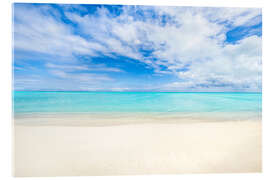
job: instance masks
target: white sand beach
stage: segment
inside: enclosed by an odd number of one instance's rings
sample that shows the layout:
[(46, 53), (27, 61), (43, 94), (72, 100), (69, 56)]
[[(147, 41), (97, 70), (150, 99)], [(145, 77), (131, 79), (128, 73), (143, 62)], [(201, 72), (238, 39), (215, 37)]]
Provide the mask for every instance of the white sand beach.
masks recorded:
[(208, 122), (178, 122), (176, 121), (168, 123), (150, 122), (134, 124), (133, 123), (108, 125), (109, 126), (99, 125), (66, 126), (58, 124), (54, 125), (33, 125), (16, 123), (15, 119), (15, 148), (14, 175), (18, 177), (33, 176), (77, 176), (100, 175), (125, 175), (148, 174), (159, 174), (200, 173), (249, 173), (262, 171), (261, 136), (261, 121), (259, 120)]

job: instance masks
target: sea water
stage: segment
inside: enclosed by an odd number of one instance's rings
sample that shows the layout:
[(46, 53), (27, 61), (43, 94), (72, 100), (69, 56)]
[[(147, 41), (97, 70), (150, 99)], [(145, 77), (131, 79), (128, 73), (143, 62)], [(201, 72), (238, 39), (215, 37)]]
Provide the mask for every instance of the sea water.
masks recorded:
[(111, 113), (125, 112), (130, 113), (151, 113), (155, 112), (168, 113), (166, 112), (175, 113), (195, 113), (212, 112), (233, 113), (237, 112), (244, 113), (252, 112), (256, 113), (260, 113), (262, 109), (262, 93), (239, 93), (241, 92), (233, 93), (218, 93), (168, 92), (82, 92), (60, 91), (56, 92), (48, 91), (13, 91), (13, 110), (15, 114), (26, 113), (91, 113), (95, 112), (102, 113), (102, 112)]

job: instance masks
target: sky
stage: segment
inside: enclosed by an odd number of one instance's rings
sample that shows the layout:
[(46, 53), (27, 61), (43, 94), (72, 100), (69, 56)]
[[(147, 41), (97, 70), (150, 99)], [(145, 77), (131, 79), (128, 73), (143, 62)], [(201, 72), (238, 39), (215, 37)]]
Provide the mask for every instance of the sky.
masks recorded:
[(261, 92), (262, 84), (262, 14), (261, 9), (253, 8), (218, 8), (196, 7), (155, 6), (105, 5), (32, 4), (14, 3), (13, 8), (13, 84), (15, 90), (106, 91), (158, 91), (181, 92)]

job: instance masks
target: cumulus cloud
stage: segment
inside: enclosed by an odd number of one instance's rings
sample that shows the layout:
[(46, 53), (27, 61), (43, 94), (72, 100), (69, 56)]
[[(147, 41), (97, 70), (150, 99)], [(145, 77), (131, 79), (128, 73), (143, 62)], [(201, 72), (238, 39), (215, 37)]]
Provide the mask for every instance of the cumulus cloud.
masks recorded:
[(49, 9), (59, 16), (56, 11), (46, 6), (36, 7), (15, 5), (14, 16), (14, 48), (20, 50), (24, 50), (60, 56), (69, 57), (74, 54), (78, 54), (96, 56), (96, 51), (104, 49), (101, 45), (97, 43), (89, 41), (73, 33), (74, 30), (69, 26), (57, 19), (46, 11)]
[[(219, 88), (244, 89), (257, 90), (261, 88), (261, 37), (253, 36), (240, 40), (234, 44), (229, 44), (225, 42), (226, 33), (229, 29), (228, 25), (233, 26), (248, 26), (260, 23), (261, 9), (217, 8), (190, 8), (168, 7), (158, 7), (153, 10), (160, 16), (166, 15), (174, 20), (174, 24), (168, 23), (164, 25), (160, 25), (160, 19), (152, 21), (148, 19), (137, 20), (127, 6), (121, 15), (115, 18), (110, 17), (108, 11), (104, 9), (100, 9), (100, 18), (95, 18), (93, 24), (90, 15), (82, 16), (76, 15), (71, 18), (81, 25), (85, 33), (95, 36), (97, 32), (88, 31), (94, 23), (98, 29), (98, 41), (108, 45), (109, 47), (113, 46), (112, 51), (121, 54), (126, 53), (126, 55), (142, 61), (153, 67), (157, 73), (173, 73), (179, 77), (179, 81), (165, 87), (174, 89), (201, 88)], [(139, 50), (140, 48), (151, 51), (150, 56), (142, 56)], [(165, 71), (161, 71), (161, 66), (166, 67)], [(108, 33), (113, 38), (107, 38)], [(142, 10), (148, 11), (148, 8)]]
[(178, 72), (178, 77), (184, 81), (181, 83), (173, 83), (171, 87), (178, 88), (183, 86), (183, 88), (187, 88), (188, 86), (196, 88), (209, 87), (219, 87), (228, 86), (237, 89), (249, 89), (256, 90), (261, 87), (261, 39), (256, 36), (251, 36), (240, 41), (236, 44), (232, 45), (227, 45), (219, 49), (219, 51), (216, 56), (212, 59), (205, 61), (197, 61), (190, 64), (188, 71)]
[[(151, 68), (157, 75), (170, 74), (177, 78), (175, 82), (165, 84), (157, 87), (164, 90), (213, 89), (219, 89), (257, 91), (261, 91), (261, 38), (248, 32), (239, 40), (231, 44), (226, 41), (226, 33), (236, 27), (250, 27), (261, 23), (261, 9), (239, 8), (209, 8), (141, 6), (122, 6), (120, 15), (114, 15), (106, 7), (99, 7), (94, 14), (82, 13), (68, 10), (73, 7), (67, 6), (64, 10), (65, 17), (75, 25), (80, 33), (75, 33), (73, 27), (56, 18), (50, 14), (46, 14), (42, 8), (21, 8), (15, 11), (14, 40), (14, 48), (50, 54), (67, 57), (74, 56), (74, 54), (85, 55), (92, 57), (100, 55), (113, 58), (120, 56), (126, 57), (145, 64)], [(69, 79), (71, 71), (87, 70), (92, 71), (93, 69), (110, 72), (123, 72), (119, 69), (102, 66), (93, 68), (79, 65), (59, 66), (55, 64), (46, 64), (47, 69), (57, 69), (49, 71), (56, 76)], [(89, 73), (76, 78), (82, 81), (91, 81), (96, 78)], [(100, 80), (108, 80), (111, 78), (101, 76)], [(84, 8), (80, 7), (86, 12)]]

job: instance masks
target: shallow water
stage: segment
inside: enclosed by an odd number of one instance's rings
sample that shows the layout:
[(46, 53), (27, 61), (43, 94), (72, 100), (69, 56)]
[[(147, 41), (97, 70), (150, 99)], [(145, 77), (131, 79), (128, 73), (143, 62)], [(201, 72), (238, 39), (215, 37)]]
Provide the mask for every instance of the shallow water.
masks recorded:
[(28, 113), (80, 113), (95, 112), (99, 113), (114, 112), (140, 112), (144, 113), (163, 112), (173, 112), (175, 113), (180, 112), (184, 113), (223, 112), (239, 112), (243, 113), (248, 112), (261, 112), (262, 108), (262, 93), (181, 93), (176, 92), (171, 93), (165, 92), (67, 92), (52, 92), (30, 91), (14, 91), (13, 96), (13, 109), (15, 114)]

